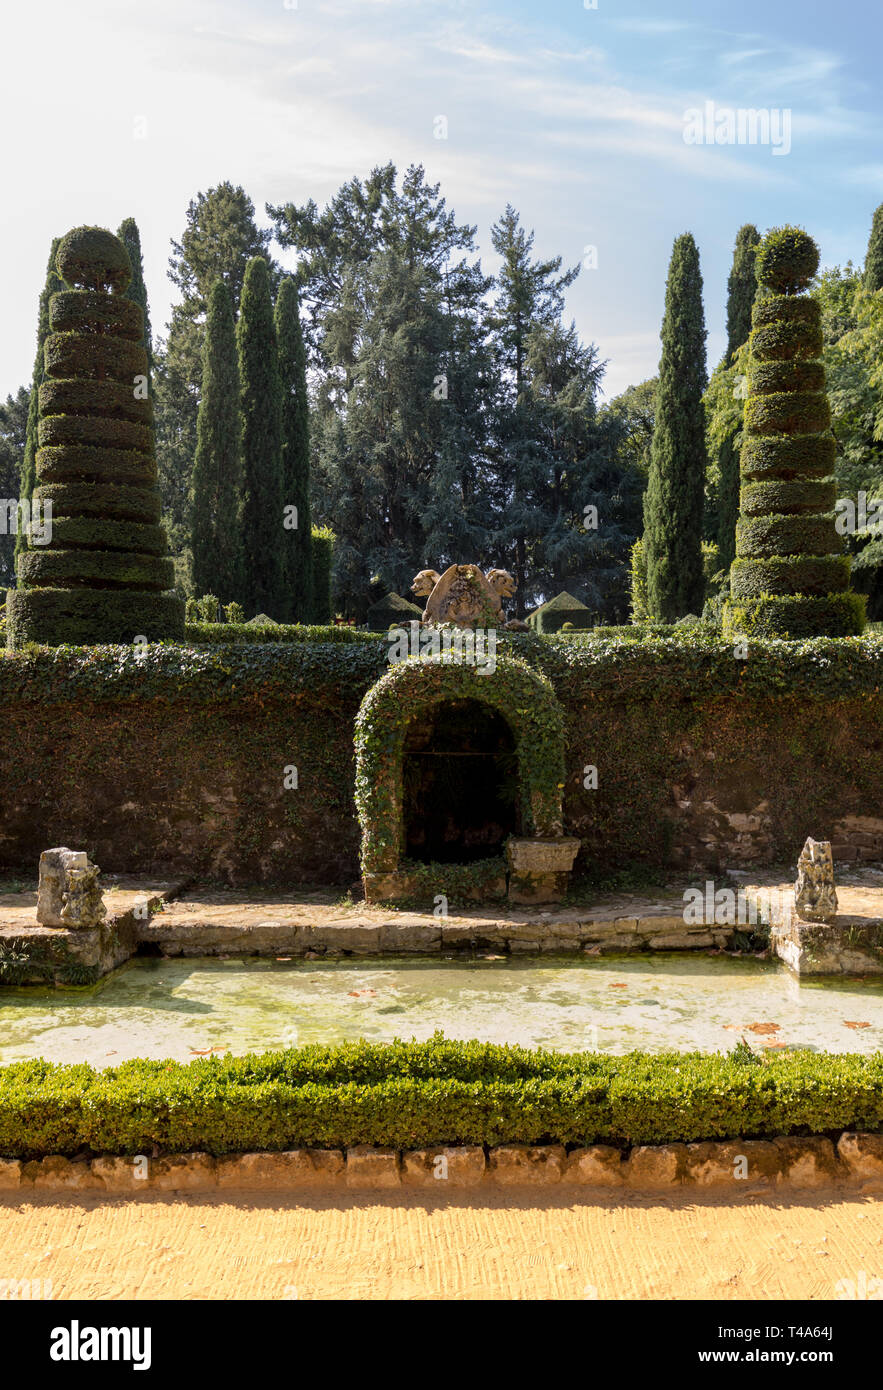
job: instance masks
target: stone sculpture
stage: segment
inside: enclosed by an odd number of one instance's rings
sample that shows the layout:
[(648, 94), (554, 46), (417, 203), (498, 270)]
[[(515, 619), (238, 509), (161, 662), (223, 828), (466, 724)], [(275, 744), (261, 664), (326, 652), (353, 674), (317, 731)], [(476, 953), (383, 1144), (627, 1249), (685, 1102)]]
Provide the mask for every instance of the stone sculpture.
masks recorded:
[(798, 861), (798, 874), (795, 886), (795, 903), (797, 915), (800, 919), (810, 922), (834, 924), (838, 909), (831, 842), (807, 839)]
[(412, 583), (412, 592), (428, 601), (422, 616), (422, 622), (436, 624), (449, 623), (463, 628), (513, 626), (518, 620), (507, 623), (501, 599), (511, 597), (515, 591), (515, 580), (505, 570), (493, 569), (484, 574), (477, 565), (451, 565), (441, 576), (434, 570), (427, 569), (419, 572)]
[(41, 925), (79, 930), (98, 926), (105, 918), (106, 912), (99, 883), (100, 869), (89, 861), (86, 853), (73, 851), (65, 847), (57, 847), (44, 852), (40, 855), (37, 912), (37, 920)]

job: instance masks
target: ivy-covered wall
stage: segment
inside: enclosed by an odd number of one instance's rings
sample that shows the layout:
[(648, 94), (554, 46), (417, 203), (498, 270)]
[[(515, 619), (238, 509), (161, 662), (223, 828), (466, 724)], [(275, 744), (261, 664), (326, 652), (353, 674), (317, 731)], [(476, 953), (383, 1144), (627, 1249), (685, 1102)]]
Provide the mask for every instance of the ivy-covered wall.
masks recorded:
[[(1, 866), (35, 871), (39, 851), (57, 843), (87, 849), (107, 872), (186, 872), (237, 883), (352, 882), (358, 873), (359, 831), (355, 813), (355, 721), (363, 696), (388, 669), (384, 640), (321, 641), (242, 646), (60, 649), (0, 657)], [(794, 861), (807, 834), (835, 840), (835, 858), (883, 858), (883, 643), (870, 639), (751, 643), (743, 657), (731, 644), (702, 637), (635, 641), (499, 635), (499, 651), (517, 656), (547, 676), (566, 715), (564, 831), (583, 840), (583, 865), (602, 872), (639, 863), (717, 868), (774, 860)]]

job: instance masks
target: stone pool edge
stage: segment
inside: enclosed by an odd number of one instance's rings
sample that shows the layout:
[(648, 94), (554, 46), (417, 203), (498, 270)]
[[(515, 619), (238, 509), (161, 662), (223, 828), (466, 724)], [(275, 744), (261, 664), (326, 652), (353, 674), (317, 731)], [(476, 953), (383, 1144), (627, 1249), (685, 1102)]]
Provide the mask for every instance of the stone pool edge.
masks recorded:
[(58, 1155), (36, 1160), (0, 1159), (0, 1192), (102, 1192), (112, 1195), (191, 1192), (274, 1191), (282, 1193), (391, 1190), (448, 1192), (484, 1188), (578, 1188), (585, 1191), (654, 1193), (688, 1191), (765, 1192), (830, 1188), (867, 1192), (883, 1191), (883, 1134), (846, 1131), (835, 1141), (825, 1136), (642, 1145), (625, 1151), (603, 1144), (568, 1150), (562, 1145), (440, 1146), (404, 1151), (366, 1145), (345, 1149), (297, 1149), (281, 1152), (253, 1152), (215, 1157), (200, 1151), (153, 1158), (112, 1155), (71, 1159)]

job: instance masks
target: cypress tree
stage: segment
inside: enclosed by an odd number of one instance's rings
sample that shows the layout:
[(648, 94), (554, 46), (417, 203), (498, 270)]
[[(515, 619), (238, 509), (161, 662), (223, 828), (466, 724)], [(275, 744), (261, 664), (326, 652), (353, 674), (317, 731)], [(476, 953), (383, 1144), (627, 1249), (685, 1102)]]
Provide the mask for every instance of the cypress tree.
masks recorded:
[(143, 269), (143, 261), (139, 231), (135, 218), (125, 218), (119, 227), (117, 235), (126, 248), (132, 269), (132, 278), (124, 296), (139, 305), (143, 313), (144, 331), (144, 344), (148, 361), (148, 377), (149, 389), (152, 396), (152, 384), (151, 377), (153, 365), (152, 338), (147, 290)]
[(728, 281), (727, 318), (727, 365), (732, 365), (737, 351), (747, 341), (751, 327), (751, 314), (757, 288), (755, 261), (757, 248), (761, 239), (756, 227), (751, 224), (744, 224), (736, 236), (732, 266)]
[(865, 267), (865, 288), (872, 292), (876, 292), (883, 288), (883, 203), (876, 209), (873, 219), (866, 258)]
[(151, 401), (140, 388), (147, 367), (141, 307), (123, 296), (132, 274), (125, 246), (106, 229), (80, 226), (67, 234), (58, 245), (57, 273), (72, 288), (54, 293), (49, 302), (49, 332), (44, 345), (45, 375), (38, 394), (37, 500), (53, 503), (51, 537), (32, 536), (18, 563), (20, 589), (10, 592), (7, 603), (9, 638), (14, 647), (31, 640), (49, 645), (131, 642), (142, 635), (151, 640), (184, 636), (184, 605), (172, 589), (174, 574), (162, 525), (151, 425)]
[[(24, 454), (22, 458), (19, 494), (20, 499), (31, 499), (36, 483), (37, 471), (36, 467), (38, 419), (38, 393), (44, 377), (44, 344), (49, 332), (49, 302), (52, 295), (66, 286), (57, 273), (56, 258), (61, 238), (53, 238), (44, 286), (39, 300), (36, 355), (32, 379)], [(15, 553), (16, 559), (28, 548), (24, 528), (20, 527), (16, 536)]]
[(203, 347), (203, 374), (197, 424), (197, 442), (192, 481), (192, 577), (197, 594), (215, 593), (226, 602), (238, 600), (243, 589), (244, 567), (242, 540), (242, 510), (243, 478), (239, 375), (233, 305), (225, 284), (219, 279), (210, 293)]
[(244, 476), (243, 544), (248, 566), (242, 601), (254, 614), (264, 612), (277, 620), (285, 608), (283, 561), (284, 554), (281, 409), (280, 383), (268, 264), (262, 257), (253, 257), (246, 266), (237, 332), (240, 379)]
[(704, 584), (701, 544), (704, 484), (706, 469), (705, 418), (702, 396), (707, 383), (705, 359), (705, 329), (699, 256), (692, 234), (686, 233), (675, 239), (667, 281), (651, 463), (644, 508), (648, 608), (653, 617), (670, 622), (690, 613), (702, 612)]
[(278, 292), (274, 316), (277, 341), (282, 409), (282, 481), (284, 506), (296, 508), (293, 516), (287, 515), (284, 531), (284, 582), (287, 601), (281, 616), (303, 622), (311, 621), (313, 609), (312, 536), (310, 504), (310, 457), (309, 412), (306, 376), (306, 354), (299, 314), (297, 289), (292, 277), (285, 277)]
[(769, 231), (757, 253), (758, 281), (767, 293), (754, 304), (750, 342), (749, 393), (746, 401), (741, 460), (741, 512), (736, 534), (736, 557), (730, 569), (731, 597), (724, 606), (723, 625), (727, 636), (768, 637), (846, 636), (860, 633), (864, 624), (864, 599), (849, 591), (850, 563), (834, 521), (836, 486), (833, 476), (836, 445), (830, 430), (831, 414), (826, 389), (820, 304), (804, 292), (818, 269), (819, 253), (815, 242), (801, 229), (786, 226)]

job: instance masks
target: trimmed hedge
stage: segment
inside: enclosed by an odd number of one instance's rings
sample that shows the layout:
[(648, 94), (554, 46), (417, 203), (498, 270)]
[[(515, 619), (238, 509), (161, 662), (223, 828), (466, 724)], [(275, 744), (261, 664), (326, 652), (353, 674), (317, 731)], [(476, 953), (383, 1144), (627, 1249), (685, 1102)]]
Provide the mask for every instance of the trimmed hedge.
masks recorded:
[(380, 600), (369, 607), (366, 616), (369, 627), (374, 631), (385, 631), (391, 626), (405, 625), (412, 621), (421, 621), (423, 609), (403, 597), (394, 591), (390, 591)]
[(429, 1042), (308, 1047), (259, 1055), (199, 1059), (189, 1063), (137, 1060), (103, 1070), (31, 1060), (0, 1068), (0, 1155), (29, 1160), (55, 1154), (207, 1151), (214, 1155), (246, 1151), (278, 1151), (298, 1147), (341, 1148), (364, 1144), (404, 1149), (441, 1144), (655, 1144), (840, 1131), (880, 1132), (883, 1127), (883, 1057), (805, 1053), (749, 1059), (741, 1055), (557, 1053), (473, 1042), (452, 1042), (437, 1036)]
[(118, 417), (146, 424), (152, 423), (152, 402), (148, 399), (136, 399), (131, 385), (104, 380), (96, 381), (69, 378), (45, 381), (40, 386), (38, 395), (39, 407), (41, 416), (60, 415), (98, 415), (110, 418)]
[(830, 407), (825, 393), (788, 390), (771, 394), (755, 396), (748, 399), (745, 406), (744, 427), (749, 433), (763, 435), (780, 434), (795, 435), (819, 433), (828, 429), (831, 421)]
[(736, 527), (737, 557), (760, 558), (778, 556), (826, 555), (842, 553), (844, 547), (843, 538), (836, 532), (834, 515), (783, 515), (772, 514), (765, 516), (740, 517)]
[(136, 451), (86, 446), (65, 445), (57, 447), (39, 449), (36, 457), (38, 477), (41, 483), (46, 482), (82, 481), (91, 480), (102, 483), (112, 483), (118, 480), (123, 483), (146, 484), (156, 483), (157, 469), (153, 455)]
[(566, 591), (562, 591), (554, 597), (538, 607), (528, 618), (528, 625), (536, 632), (546, 634), (559, 631), (566, 622), (574, 629), (588, 629), (592, 627), (594, 616), (587, 606)]
[(111, 520), (127, 520), (154, 525), (159, 523), (161, 515), (161, 501), (156, 489), (131, 487), (123, 484), (71, 483), (44, 483), (35, 488), (34, 499), (51, 500), (53, 507), (53, 524), (63, 517), (93, 517)]
[(830, 434), (789, 437), (777, 436), (744, 436), (740, 457), (742, 481), (775, 477), (790, 478), (797, 476), (808, 477), (826, 477), (834, 473), (837, 443)]
[(143, 315), (138, 303), (123, 297), (111, 297), (104, 293), (85, 290), (58, 291), (51, 296), (49, 303), (49, 324), (51, 332), (103, 333), (121, 337), (137, 343), (141, 341), (143, 326)]
[(61, 239), (56, 256), (57, 273), (67, 284), (93, 291), (111, 290), (121, 295), (131, 282), (132, 270), (127, 251), (123, 243), (106, 229), (95, 226), (84, 225), (71, 230)]
[(823, 335), (819, 323), (780, 321), (753, 328), (749, 339), (750, 355), (758, 361), (775, 360), (814, 360), (821, 356), (823, 349)]
[(753, 393), (763, 395), (788, 391), (811, 392), (824, 392), (826, 381), (824, 365), (821, 361), (783, 361), (774, 360), (753, 363), (750, 374), (750, 386)]
[(776, 557), (763, 559), (735, 558), (730, 571), (730, 591), (733, 598), (758, 598), (764, 595), (788, 595), (793, 594), (822, 595), (844, 591), (849, 587), (850, 566), (848, 556), (809, 555), (793, 557)]
[(44, 346), (44, 368), (47, 376), (76, 377), (82, 379), (107, 379), (133, 386), (135, 376), (147, 376), (148, 368), (146, 352), (142, 344), (117, 336), (101, 336), (83, 333), (56, 333), (48, 336)]
[(863, 631), (866, 613), (866, 596), (851, 592), (823, 596), (763, 596), (748, 602), (730, 604), (731, 630), (748, 638), (769, 638), (774, 637), (809, 638), (821, 631), (832, 637), (859, 636)]
[(102, 585), (147, 590), (171, 589), (174, 582), (174, 565), (172, 559), (104, 551), (53, 550), (46, 548), (24, 552), (18, 559), (18, 573), (25, 586), (44, 587), (58, 587), (58, 581), (65, 581), (66, 585), (92, 585), (100, 592)]
[(81, 516), (56, 517), (52, 516), (53, 541), (63, 548), (81, 548), (123, 552), (131, 554), (165, 556), (167, 549), (165, 531), (161, 525), (136, 523), (132, 521)]
[(94, 415), (86, 416), (57, 414), (45, 416), (39, 420), (38, 440), (40, 447), (62, 447), (66, 445), (107, 446), (115, 449), (149, 451), (151, 443), (151, 434), (149, 425), (124, 419)]
[[(138, 635), (153, 643), (167, 639), (183, 639), (183, 606), (175, 594), (117, 590), (46, 588), (7, 591), (7, 641), (12, 648), (21, 648), (39, 632), (41, 642), (50, 647), (72, 646), (92, 649), (99, 643), (131, 644)], [(0, 673), (17, 664), (12, 655), (0, 662)], [(137, 662), (133, 671), (138, 672), (137, 655), (129, 645), (123, 649)]]
[(765, 297), (755, 299), (752, 311), (752, 324), (754, 328), (786, 322), (807, 324), (813, 327), (819, 326), (821, 321), (820, 307), (817, 301), (805, 296), (770, 294)]
[(740, 495), (740, 510), (744, 516), (761, 516), (774, 512), (783, 514), (834, 513), (837, 494), (836, 481), (832, 478), (812, 480), (804, 478), (797, 478), (743, 483)]

